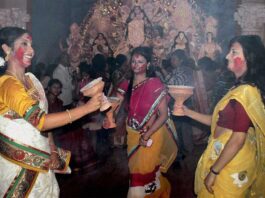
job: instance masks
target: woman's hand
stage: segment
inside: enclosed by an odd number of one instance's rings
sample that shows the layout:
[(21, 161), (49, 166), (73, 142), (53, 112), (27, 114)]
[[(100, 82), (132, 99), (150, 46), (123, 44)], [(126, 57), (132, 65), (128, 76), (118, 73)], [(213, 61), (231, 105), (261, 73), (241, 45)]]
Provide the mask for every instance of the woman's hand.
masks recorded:
[(51, 152), (50, 158), (50, 162), (49, 167), (51, 170), (58, 169), (60, 166), (60, 162), (59, 157), (57, 152)]
[(173, 107), (175, 108), (173, 109), (177, 111), (179, 116), (188, 116), (188, 113), (190, 109), (188, 108), (184, 105), (176, 105)]
[(99, 109), (101, 104), (102, 98), (102, 93), (98, 93), (94, 95), (85, 105), (86, 106), (90, 109), (91, 112), (93, 112)]
[(148, 128), (147, 130), (147, 127), (144, 127), (144, 128), (140, 130), (140, 132), (139, 145), (146, 147), (147, 145), (147, 141), (148, 141), (150, 137), (147, 132)]
[(104, 117), (103, 121), (102, 126), (104, 129), (108, 129), (110, 125), (109, 119), (106, 117)]
[(216, 177), (217, 176), (210, 171), (204, 181), (204, 183), (206, 187), (207, 190), (212, 194), (213, 194), (213, 190), (212, 188), (214, 185)]
[(139, 139), (139, 145), (145, 147), (147, 146), (147, 142), (149, 139), (150, 138), (145, 138), (142, 134)]

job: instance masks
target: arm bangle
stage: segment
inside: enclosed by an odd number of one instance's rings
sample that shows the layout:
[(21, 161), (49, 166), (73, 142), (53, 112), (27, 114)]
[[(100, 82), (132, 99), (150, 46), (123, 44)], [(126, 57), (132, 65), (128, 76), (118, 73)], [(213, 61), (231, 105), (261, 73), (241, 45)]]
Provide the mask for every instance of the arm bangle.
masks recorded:
[(55, 150), (51, 151), (51, 153), (53, 153), (60, 154), (56, 151)]
[(220, 173), (218, 172), (214, 170), (213, 171), (213, 167), (211, 165), (210, 170), (214, 175), (218, 175)]
[(66, 111), (68, 113), (69, 121), (70, 125), (72, 122), (72, 117), (69, 110), (67, 108)]

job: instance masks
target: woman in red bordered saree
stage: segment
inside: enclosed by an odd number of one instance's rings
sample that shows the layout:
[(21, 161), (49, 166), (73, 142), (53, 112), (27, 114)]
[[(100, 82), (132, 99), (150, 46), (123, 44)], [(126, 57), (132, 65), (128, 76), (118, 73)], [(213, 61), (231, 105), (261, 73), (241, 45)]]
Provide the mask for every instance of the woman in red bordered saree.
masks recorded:
[(167, 92), (164, 86), (158, 78), (153, 77), (149, 77), (151, 54), (152, 54), (150, 48), (146, 47), (139, 47), (132, 50), (131, 67), (134, 73), (132, 81), (123, 81), (119, 86), (117, 95), (122, 99), (126, 99), (128, 104), (127, 131), (127, 140), (128, 148), (127, 148), (129, 163), (128, 163), (130, 175), (130, 185), (127, 198), (154, 197), (166, 198), (170, 196), (170, 184), (166, 178), (160, 172), (166, 172), (174, 160), (177, 154), (176, 135), (175, 129), (168, 116), (167, 97)]
[(41, 84), (32, 73), (25, 73), (26, 68), (30, 66), (34, 51), (31, 46), (32, 42), (31, 36), (23, 29), (15, 27), (5, 27), (0, 30), (0, 129), (0, 197), (59, 197), (59, 188), (55, 177), (54, 172), (64, 173), (65, 172), (71, 172), (68, 166), (70, 158), (70, 152), (57, 148), (53, 141), (52, 134), (47, 132), (47, 137), (40, 132), (68, 124), (89, 113), (98, 109), (100, 105), (101, 94), (96, 95), (84, 105), (64, 112), (49, 114), (47, 112), (47, 102), (43, 88)]

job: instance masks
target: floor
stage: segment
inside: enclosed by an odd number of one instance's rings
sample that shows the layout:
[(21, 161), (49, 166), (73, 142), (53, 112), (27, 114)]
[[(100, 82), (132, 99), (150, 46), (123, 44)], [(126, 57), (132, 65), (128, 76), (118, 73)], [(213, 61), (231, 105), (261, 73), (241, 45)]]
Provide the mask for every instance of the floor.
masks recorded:
[[(128, 173), (126, 153), (126, 148), (108, 148), (107, 152), (103, 152), (108, 155), (99, 157), (96, 164), (91, 158), (88, 164), (78, 168), (72, 167), (72, 174), (68, 175), (57, 175), (58, 182), (61, 190), (60, 198), (77, 198), (81, 197), (98, 198), (126, 198), (128, 187)], [(187, 154), (185, 158), (179, 162), (172, 165), (166, 175), (170, 182), (172, 187), (171, 198), (191, 198), (196, 197), (193, 192), (193, 188), (194, 174), (197, 162), (201, 154), (205, 147), (204, 143), (203, 145), (195, 145), (193, 151), (189, 154)]]

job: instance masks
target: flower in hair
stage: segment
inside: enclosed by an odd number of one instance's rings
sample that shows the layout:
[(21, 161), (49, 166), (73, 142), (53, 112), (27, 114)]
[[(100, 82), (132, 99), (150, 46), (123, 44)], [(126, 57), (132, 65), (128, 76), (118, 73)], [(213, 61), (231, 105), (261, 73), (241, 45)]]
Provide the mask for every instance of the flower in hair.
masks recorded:
[(0, 58), (0, 67), (4, 67), (5, 63), (5, 59), (1, 57)]

